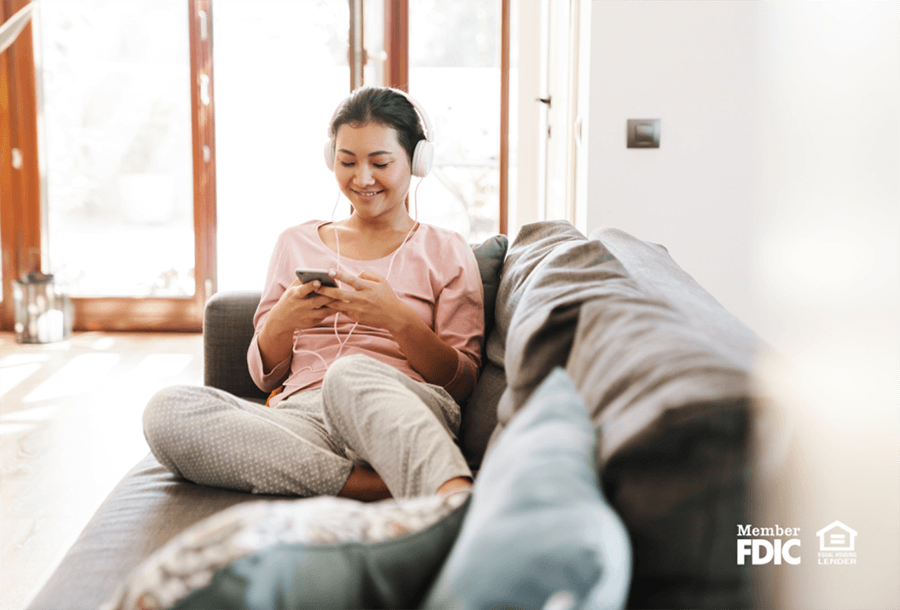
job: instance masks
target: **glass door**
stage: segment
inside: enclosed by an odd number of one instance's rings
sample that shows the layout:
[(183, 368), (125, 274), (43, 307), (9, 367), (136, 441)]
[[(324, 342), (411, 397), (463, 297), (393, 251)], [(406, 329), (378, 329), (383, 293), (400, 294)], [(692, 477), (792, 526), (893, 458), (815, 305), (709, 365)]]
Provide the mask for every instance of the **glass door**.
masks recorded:
[(73, 297), (183, 297), (195, 294), (189, 44), (185, 5), (181, 0), (133, 0), (126, 3), (111, 1), (40, 0), (36, 64), (41, 75), (42, 115), (50, 266)]
[(33, 16), (33, 42), (35, 101), (32, 111), (36, 116), (40, 172), (39, 184), (43, 250), (42, 265), (73, 298), (76, 309), (76, 329), (199, 330), (208, 272), (199, 266), (204, 239), (197, 227), (203, 226), (203, 163), (194, 164), (204, 151), (211, 157), (210, 144), (202, 142), (203, 106), (209, 107), (211, 70), (201, 74), (202, 44), (202, 14), (207, 3), (199, 0), (41, 0)]

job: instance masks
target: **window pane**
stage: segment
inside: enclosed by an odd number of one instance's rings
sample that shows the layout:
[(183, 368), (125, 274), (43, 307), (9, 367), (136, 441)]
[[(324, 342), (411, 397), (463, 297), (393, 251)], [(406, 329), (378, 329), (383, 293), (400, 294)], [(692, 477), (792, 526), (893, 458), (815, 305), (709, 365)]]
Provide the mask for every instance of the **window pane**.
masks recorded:
[(384, 86), (384, 69), (387, 58), (384, 35), (385, 21), (385, 0), (366, 0), (363, 5), (364, 21), (364, 45), (367, 60), (364, 71), (364, 85), (375, 86)]
[(194, 250), (188, 9), (185, 0), (96, 0), (41, 0), (38, 6), (35, 51), (42, 101), (40, 119), (44, 191), (46, 198), (50, 268), (73, 296), (186, 296), (194, 294)]
[(263, 289), (268, 262), (278, 234), (286, 228), (312, 219), (330, 219), (335, 208), (335, 219), (346, 218), (349, 204), (341, 195), (333, 175), (327, 168), (323, 156), (328, 122), (339, 102), (350, 92), (348, 60), (349, 10), (346, 0), (275, 1), (271, 0), (215, 0), (213, 15), (216, 112), (218, 285), (220, 290)]
[(450, 2), (435, 0), (418, 0), (410, 3), (409, 43), (410, 47), (410, 93), (426, 108), (435, 130), (435, 167), (432, 174), (422, 182), (418, 195), (421, 203), (418, 207), (419, 220), (455, 229), (472, 241), (480, 240), (499, 232), (500, 67), (500, 0), (471, 0), (464, 2)]

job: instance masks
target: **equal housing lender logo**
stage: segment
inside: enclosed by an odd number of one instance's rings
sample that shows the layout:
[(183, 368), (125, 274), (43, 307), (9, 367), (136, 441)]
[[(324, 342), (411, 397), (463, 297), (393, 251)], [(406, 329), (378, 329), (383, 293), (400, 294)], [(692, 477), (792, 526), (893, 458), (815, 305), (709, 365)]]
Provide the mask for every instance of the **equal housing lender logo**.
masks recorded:
[[(758, 527), (749, 525), (737, 525), (737, 565), (787, 564), (796, 566), (802, 562), (801, 550), (800, 527), (785, 528), (778, 525), (771, 527)], [(857, 560), (856, 545), (857, 532), (839, 521), (835, 521), (816, 532), (818, 543), (818, 565), (833, 566), (841, 566), (856, 565)]]
[(818, 565), (856, 565), (857, 557), (855, 549), (855, 543), (857, 532), (839, 521), (835, 521), (817, 532), (819, 542)]

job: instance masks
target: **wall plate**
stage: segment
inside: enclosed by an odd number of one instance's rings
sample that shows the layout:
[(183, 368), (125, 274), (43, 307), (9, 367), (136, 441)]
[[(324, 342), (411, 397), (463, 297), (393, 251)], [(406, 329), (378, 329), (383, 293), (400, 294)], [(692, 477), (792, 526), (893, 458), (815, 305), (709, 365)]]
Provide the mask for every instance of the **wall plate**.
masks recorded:
[(627, 148), (659, 148), (660, 140), (660, 119), (627, 119)]

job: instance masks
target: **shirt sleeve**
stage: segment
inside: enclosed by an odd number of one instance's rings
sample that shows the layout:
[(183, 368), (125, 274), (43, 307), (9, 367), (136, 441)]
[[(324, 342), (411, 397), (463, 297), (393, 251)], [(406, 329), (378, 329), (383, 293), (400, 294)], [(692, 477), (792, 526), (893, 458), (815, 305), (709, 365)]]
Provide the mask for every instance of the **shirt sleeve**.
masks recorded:
[(265, 287), (254, 317), (254, 325), (255, 331), (248, 350), (248, 363), (250, 375), (258, 387), (265, 392), (270, 392), (281, 386), (290, 374), (291, 356), (280, 362), (269, 372), (265, 372), (263, 362), (258, 343), (258, 338), (268, 313), (278, 301), (290, 283), (285, 283), (286, 278), (291, 277), (285, 275), (284, 269), (288, 267), (285, 250), (285, 236), (283, 233), (277, 241), (269, 265)]
[(473, 251), (461, 235), (456, 234), (448, 243), (441, 256), (440, 266), (448, 270), (447, 280), (436, 299), (434, 315), (434, 331), (441, 339), (457, 351), (458, 361), (455, 376), (443, 387), (459, 403), (468, 398), (474, 389), (481, 363), (481, 351), (484, 338), (484, 298), (479, 269)]

